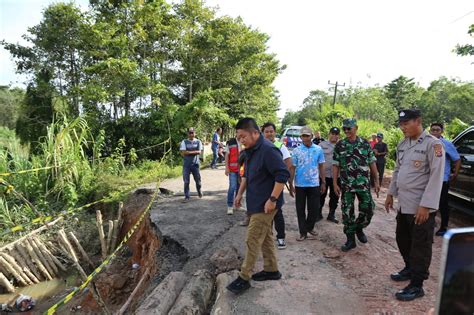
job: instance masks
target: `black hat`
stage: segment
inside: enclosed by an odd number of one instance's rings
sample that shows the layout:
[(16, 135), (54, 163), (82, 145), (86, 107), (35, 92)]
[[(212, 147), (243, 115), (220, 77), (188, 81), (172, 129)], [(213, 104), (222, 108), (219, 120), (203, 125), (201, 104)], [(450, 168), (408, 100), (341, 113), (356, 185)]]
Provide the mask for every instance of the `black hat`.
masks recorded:
[(413, 119), (415, 119), (421, 117), (421, 113), (420, 110), (416, 109), (402, 109), (404, 110), (400, 110), (398, 115), (399, 121), (399, 122), (406, 121)]
[(340, 134), (340, 129), (336, 127), (332, 127), (330, 130), (330, 133), (333, 134), (338, 134), (336, 135)]

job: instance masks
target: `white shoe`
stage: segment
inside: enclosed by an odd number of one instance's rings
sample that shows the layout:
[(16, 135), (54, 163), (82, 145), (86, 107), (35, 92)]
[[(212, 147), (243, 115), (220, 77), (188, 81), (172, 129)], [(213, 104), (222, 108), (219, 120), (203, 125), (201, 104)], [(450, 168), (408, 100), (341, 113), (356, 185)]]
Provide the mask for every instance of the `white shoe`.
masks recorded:
[(233, 207), (228, 207), (227, 210), (227, 214), (229, 215), (233, 215)]

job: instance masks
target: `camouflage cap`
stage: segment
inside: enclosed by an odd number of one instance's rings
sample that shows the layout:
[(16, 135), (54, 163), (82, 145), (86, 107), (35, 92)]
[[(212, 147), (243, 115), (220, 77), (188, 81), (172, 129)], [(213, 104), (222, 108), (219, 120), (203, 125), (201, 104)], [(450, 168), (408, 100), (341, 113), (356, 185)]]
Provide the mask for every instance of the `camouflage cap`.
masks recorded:
[(347, 127), (352, 128), (356, 126), (357, 126), (357, 120), (354, 118), (347, 118), (349, 119), (344, 119), (343, 122), (343, 127)]

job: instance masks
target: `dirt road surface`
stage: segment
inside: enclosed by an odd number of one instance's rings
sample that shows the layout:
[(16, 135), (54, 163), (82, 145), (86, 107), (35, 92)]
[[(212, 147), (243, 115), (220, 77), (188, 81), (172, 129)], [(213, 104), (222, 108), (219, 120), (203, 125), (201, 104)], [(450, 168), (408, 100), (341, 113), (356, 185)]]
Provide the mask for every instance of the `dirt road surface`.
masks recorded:
[[(387, 213), (383, 208), (387, 187), (386, 181), (379, 198), (375, 198), (376, 208), (372, 223), (366, 230), (369, 241), (366, 245), (358, 243), (357, 248), (347, 253), (340, 252), (339, 248), (345, 241), (341, 223), (335, 224), (324, 219), (316, 224), (317, 239), (297, 242), (298, 232), (294, 200), (285, 192), (286, 203), (284, 207), (287, 237), (287, 249), (277, 251), (279, 268), (283, 275), (281, 281), (252, 282), (252, 288), (241, 295), (233, 298), (231, 309), (236, 314), (426, 314), (429, 309), (435, 305), (441, 250), (441, 238), (436, 237), (433, 246), (433, 257), (430, 270), (431, 276), (425, 283), (425, 297), (411, 302), (398, 302), (394, 296), (395, 292), (408, 284), (390, 281), (389, 274), (403, 268), (403, 262), (399, 254), (395, 240), (395, 213)], [(200, 200), (194, 193), (189, 203), (182, 203), (183, 184), (181, 177), (161, 183), (161, 187), (174, 191), (175, 195), (162, 198), (155, 205), (151, 213), (153, 222), (157, 225), (165, 239), (165, 244), (171, 244), (163, 268), (171, 270), (183, 270), (189, 274), (199, 269), (212, 269), (209, 258), (216, 250), (231, 245), (236, 247), (241, 255), (244, 255), (245, 228), (237, 224), (245, 217), (245, 212), (238, 212), (231, 216), (226, 214), (226, 198), (228, 182), (222, 167), (216, 170), (207, 169), (202, 171), (204, 197)], [(462, 226), (473, 223), (457, 220), (452, 224)], [(255, 268), (256, 272), (263, 269), (261, 259)], [(322, 215), (327, 215), (328, 210), (326, 205)], [(336, 216), (341, 220), (340, 207)], [(192, 181), (191, 190), (195, 192)]]

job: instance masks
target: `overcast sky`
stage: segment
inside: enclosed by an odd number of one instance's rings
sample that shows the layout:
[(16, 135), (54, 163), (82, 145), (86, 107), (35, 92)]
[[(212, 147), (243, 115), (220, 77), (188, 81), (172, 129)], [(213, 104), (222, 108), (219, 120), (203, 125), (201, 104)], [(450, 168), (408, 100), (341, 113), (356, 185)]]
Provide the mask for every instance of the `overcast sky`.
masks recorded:
[[(328, 81), (364, 86), (383, 85), (401, 75), (412, 77), (423, 86), (442, 75), (468, 80), (474, 80), (474, 59), (467, 57), (459, 57), (452, 52), (457, 43), (473, 43), (472, 38), (467, 35), (469, 25), (474, 23), (474, 1), (470, 0), (398, 0), (394, 1), (366, 0), (357, 1), (351, 0), (328, 1), (302, 0), (207, 0), (207, 5), (220, 7), (219, 15), (241, 16), (246, 23), (270, 35), (269, 48), (287, 68), (276, 80), (275, 85), (280, 94), (281, 106), (280, 116), (288, 109), (297, 110), (311, 89), (328, 89)], [(42, 9), (49, 4), (58, 1), (44, 0), (0, 0), (0, 38), (12, 42), (20, 41), (27, 28), (40, 22)], [(7, 52), (0, 48), (1, 85), (20, 83), (25, 80), (14, 73), (14, 66)], [(75, 0), (85, 7), (89, 1)]]

